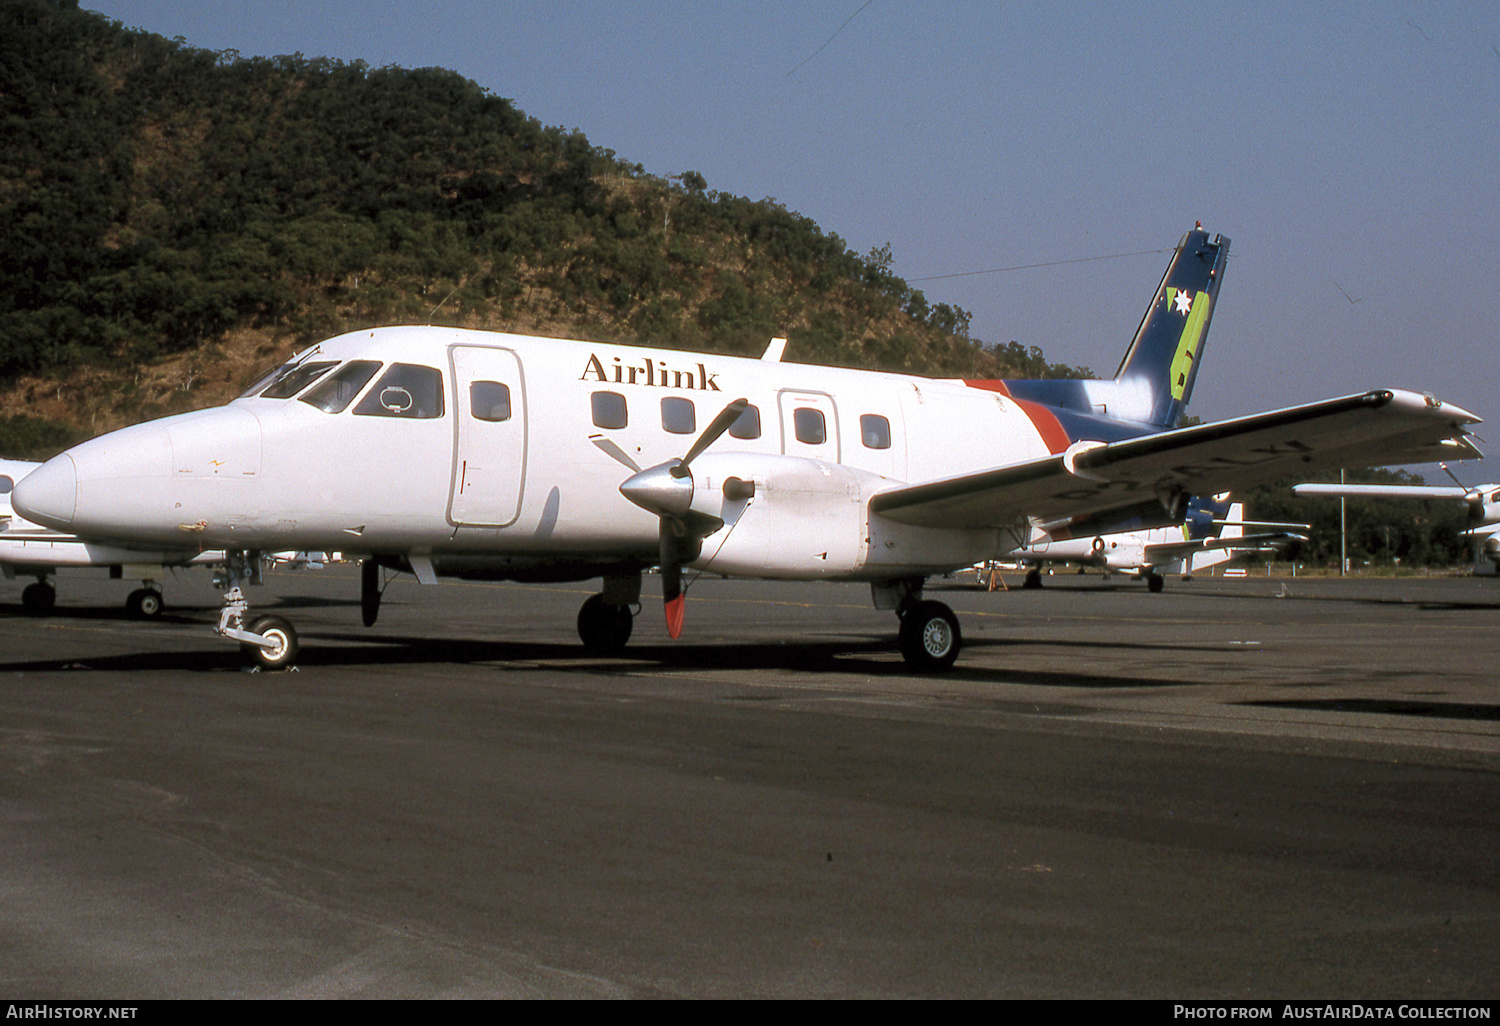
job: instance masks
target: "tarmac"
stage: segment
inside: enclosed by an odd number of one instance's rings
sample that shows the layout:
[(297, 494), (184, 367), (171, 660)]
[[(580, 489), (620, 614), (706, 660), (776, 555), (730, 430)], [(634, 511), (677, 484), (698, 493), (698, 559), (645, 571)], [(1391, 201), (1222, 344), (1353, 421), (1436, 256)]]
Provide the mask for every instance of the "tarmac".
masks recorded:
[(897, 653), (894, 616), (872, 609), (866, 586), (697, 580), (689, 584), (685, 637), (669, 642), (650, 577), (631, 644), (617, 657), (588, 656), (573, 623), (590, 586), (392, 582), (375, 628), (361, 627), (355, 569), (271, 573), (251, 604), (292, 620), (303, 640), (295, 672), (253, 674), (212, 631), (220, 603), (204, 571), (165, 581), (166, 613), (147, 623), (123, 615), (127, 583), (84, 572), (61, 574), (55, 616), (22, 616), (19, 581), (0, 583), (0, 996), (9, 998), (506, 997), (1495, 998), (1500, 995), (1500, 715), (1495, 655), (1500, 579), (1169, 579), (1161, 595), (1120, 577), (1053, 575), (1041, 591), (985, 592), (965, 578), (928, 585), (957, 611), (967, 644), (950, 674), (913, 677)]

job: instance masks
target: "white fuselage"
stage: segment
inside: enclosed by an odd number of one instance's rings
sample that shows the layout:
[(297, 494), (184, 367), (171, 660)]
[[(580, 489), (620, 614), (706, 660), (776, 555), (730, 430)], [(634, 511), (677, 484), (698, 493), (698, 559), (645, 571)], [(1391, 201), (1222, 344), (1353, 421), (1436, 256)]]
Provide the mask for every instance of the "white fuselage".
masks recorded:
[[(430, 559), (439, 572), (505, 577), (580, 577), (657, 562), (659, 519), (622, 496), (618, 486), (632, 472), (590, 439), (602, 437), (644, 468), (681, 456), (711, 419), (735, 398), (746, 397), (758, 412), (759, 431), (730, 430), (693, 462), (694, 509), (723, 521), (692, 566), (750, 576), (876, 580), (968, 565), (1014, 547), (1008, 527), (954, 530), (902, 525), (868, 513), (871, 495), (912, 479), (929, 480), (1046, 456), (1049, 448), (1023, 408), (1003, 395), (946, 380), (644, 348), (435, 327), (398, 327), (351, 332), (315, 346), (300, 364), (331, 363), (310, 388), (281, 398), (254, 397), (117, 431), (76, 447), (45, 465), (22, 495), (34, 518), (85, 538), (150, 549), (339, 550), (354, 554), (400, 554)], [(352, 360), (380, 364), (335, 413), (304, 400)], [(392, 378), (397, 363), (441, 373), (440, 406), (409, 378)], [(722, 492), (725, 477), (755, 482), (753, 498), (729, 499)]]

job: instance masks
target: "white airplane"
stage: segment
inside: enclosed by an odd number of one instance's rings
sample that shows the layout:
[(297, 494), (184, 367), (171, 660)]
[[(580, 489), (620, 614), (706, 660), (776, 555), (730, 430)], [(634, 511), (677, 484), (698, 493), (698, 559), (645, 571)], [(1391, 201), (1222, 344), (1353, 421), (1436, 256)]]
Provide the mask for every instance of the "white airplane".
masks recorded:
[(159, 617), (164, 604), (159, 584), (168, 568), (222, 562), (223, 553), (198, 553), (176, 549), (154, 551), (85, 541), (74, 534), (58, 531), (17, 516), (10, 501), (15, 485), (44, 464), (33, 461), (0, 459), (0, 571), (8, 581), (20, 576), (36, 576), (36, 581), (23, 589), (21, 599), (23, 610), (32, 615), (44, 615), (52, 610), (56, 600), (56, 589), (48, 580), (59, 568), (107, 568), (112, 577), (141, 580), (141, 587), (128, 594), (125, 605), (129, 615), (142, 618)]
[(902, 654), (918, 670), (945, 670), (962, 645), (958, 621), (946, 605), (922, 598), (925, 580), (1023, 547), (1037, 527), (1087, 517), (1107, 528), (1157, 509), (1180, 521), (1191, 496), (1242, 488), (1304, 469), (1478, 456), (1467, 436), (1475, 415), (1414, 392), (1378, 390), (1221, 422), (1178, 428), (1193, 385), (1230, 243), (1196, 228), (1183, 237), (1113, 380), (963, 381), (779, 362), (784, 340), (775, 341), (761, 360), (430, 326), (385, 327), (348, 332), (303, 351), (227, 405), (130, 427), (81, 443), (27, 476), (13, 492), (15, 510), (41, 524), (114, 545), (183, 551), (225, 550), (227, 591), (217, 630), (268, 669), (288, 664), (298, 651), (295, 629), (280, 617), (252, 617), (241, 584), (254, 581), (261, 552), (335, 549), (362, 559), (365, 623), (379, 614), (381, 567), (410, 572), (426, 585), (448, 577), (523, 581), (604, 579), (578, 614), (578, 633), (591, 650), (618, 650), (630, 636), (644, 570), (659, 567), (670, 635), (682, 630), (684, 567), (728, 576), (869, 582), (875, 607), (897, 612)]
[(1470, 526), (1461, 536), (1469, 539), (1476, 551), (1476, 559), (1482, 556), (1491, 560), (1500, 571), (1500, 484), (1494, 483), (1480, 485), (1470, 488), (1457, 484), (1450, 486), (1303, 483), (1292, 487), (1298, 497), (1365, 497), (1395, 499), (1415, 499), (1460, 500), (1467, 506)]
[[(1295, 540), (1305, 540), (1309, 525), (1244, 520), (1244, 503), (1231, 503), (1225, 495), (1208, 500), (1194, 498), (1181, 525), (1150, 527), (1075, 538), (1065, 531), (1041, 532), (1030, 546), (1010, 554), (1013, 560), (1032, 565), (1025, 578), (1024, 588), (1041, 588), (1040, 566), (1051, 563), (1098, 567), (1110, 572), (1128, 573), (1146, 580), (1150, 592), (1161, 592), (1166, 574), (1188, 575), (1229, 561), (1244, 553), (1272, 551)], [(1245, 528), (1257, 529), (1257, 533), (1245, 535)]]

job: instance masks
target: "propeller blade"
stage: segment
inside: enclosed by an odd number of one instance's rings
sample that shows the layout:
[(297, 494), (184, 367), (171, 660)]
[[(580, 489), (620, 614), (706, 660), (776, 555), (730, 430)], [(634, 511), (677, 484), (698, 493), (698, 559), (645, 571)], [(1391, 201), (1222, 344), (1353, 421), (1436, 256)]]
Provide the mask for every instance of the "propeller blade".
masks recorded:
[(750, 404), (744, 397), (733, 401), (720, 412), (699, 437), (680, 462), (671, 472), (674, 477), (685, 477), (690, 473), (689, 466), (693, 460), (705, 450), (736, 422)]
[(611, 439), (601, 435), (592, 435), (589, 439), (601, 450), (636, 473), (640, 473), (641, 467)]
[(682, 632), (685, 615), (685, 596), (682, 589), (682, 553), (678, 535), (682, 525), (664, 516), (660, 524), (660, 573), (662, 581), (665, 619), (670, 638), (676, 640)]

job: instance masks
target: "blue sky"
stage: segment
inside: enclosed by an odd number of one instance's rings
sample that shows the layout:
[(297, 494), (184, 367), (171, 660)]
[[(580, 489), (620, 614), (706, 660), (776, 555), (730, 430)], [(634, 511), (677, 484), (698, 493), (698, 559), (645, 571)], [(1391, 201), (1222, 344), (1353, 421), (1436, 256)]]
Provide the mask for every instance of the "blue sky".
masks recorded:
[[(1041, 346), (1049, 358), (1112, 373), (1166, 262), (1164, 254), (1196, 220), (1234, 242), (1192, 410), (1209, 420), (1382, 386), (1424, 390), (1483, 415), (1483, 448), (1500, 451), (1500, 373), (1495, 350), (1500, 305), (1500, 3), (921, 3), (904, 0), (721, 3), (278, 0), (82, 0), (83, 7), (198, 47), (260, 56), (291, 53), (460, 72), (544, 123), (575, 129), (657, 175), (699, 170), (714, 190), (777, 199), (863, 251), (890, 242), (897, 272), (936, 300), (970, 309), (976, 338)], [(913, 281), (938, 276), (1064, 261), (1049, 267)], [(1497, 473), (1473, 466), (1459, 472), (1467, 480)]]

